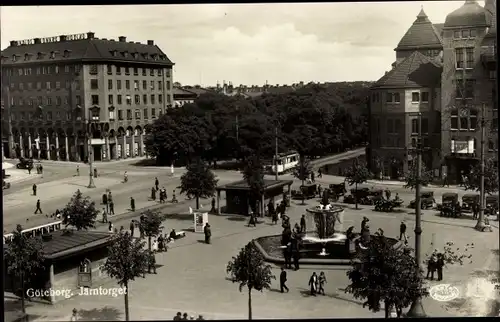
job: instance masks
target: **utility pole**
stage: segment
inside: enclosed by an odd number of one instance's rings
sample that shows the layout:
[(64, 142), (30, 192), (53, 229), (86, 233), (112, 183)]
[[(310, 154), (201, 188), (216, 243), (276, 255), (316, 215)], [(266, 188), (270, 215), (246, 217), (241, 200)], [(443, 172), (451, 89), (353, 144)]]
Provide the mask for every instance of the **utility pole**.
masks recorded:
[(478, 219), (475, 229), (479, 231), (483, 231), (485, 227), (484, 221), (485, 195), (485, 151), (484, 147), (485, 147), (486, 132), (485, 109), (485, 105), (483, 102), (482, 106), (481, 111), (480, 131), (481, 129), (480, 150), (480, 207)]
[(276, 125), (275, 130), (275, 163), (274, 161), (275, 169), (275, 179), (276, 181), (279, 180), (278, 175), (278, 128)]
[(91, 125), (93, 120), (93, 115), (91, 110), (89, 110), (88, 131), (88, 144), (89, 156), (88, 160), (89, 164), (89, 184), (86, 188), (96, 188), (96, 187), (93, 180), (93, 154)]
[[(423, 146), (422, 133), (422, 114), (418, 112), (418, 135), (416, 152), (417, 156), (416, 174), (415, 201), (415, 212), (416, 216), (415, 231), (415, 261), (420, 275), (421, 257), (421, 236), (422, 232), (421, 225), (421, 198), (420, 193), (421, 187), (422, 153)], [(407, 315), (410, 317), (427, 317), (421, 301), (421, 297), (417, 297), (413, 302), (409, 311)]]

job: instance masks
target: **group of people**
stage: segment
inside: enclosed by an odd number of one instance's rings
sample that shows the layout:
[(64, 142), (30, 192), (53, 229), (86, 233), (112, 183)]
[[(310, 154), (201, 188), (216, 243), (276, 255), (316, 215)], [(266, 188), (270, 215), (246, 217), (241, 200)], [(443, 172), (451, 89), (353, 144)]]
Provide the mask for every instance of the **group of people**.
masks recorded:
[(267, 206), (269, 216), (271, 216), (273, 224), (277, 224), (278, 220), (284, 216), (286, 211), (286, 203), (283, 199), (277, 207), (275, 207), (273, 200), (270, 200)]
[(445, 259), (444, 254), (434, 251), (432, 255), (430, 257), (427, 262), (427, 273), (426, 278), (432, 280), (434, 279), (434, 275), (437, 271), (437, 281), (441, 281), (443, 278), (443, 269), (445, 265)]
[[(183, 320), (195, 320), (194, 316), (192, 314), (189, 318), (187, 313), (176, 312), (178, 313), (174, 316), (173, 320), (178, 320), (176, 321)], [(197, 319), (196, 317), (196, 320), (205, 320), (202, 315), (199, 315)]]
[[(155, 184), (151, 189), (151, 197), (150, 195), (151, 200), (155, 201), (157, 198), (157, 193), (159, 193), (159, 203), (163, 203), (167, 202), (167, 192), (165, 188), (166, 187), (159, 188), (159, 182), (158, 178), (155, 178)], [(174, 189), (172, 194), (172, 198), (171, 202), (173, 203), (177, 203), (178, 201), (176, 197), (176, 190)]]

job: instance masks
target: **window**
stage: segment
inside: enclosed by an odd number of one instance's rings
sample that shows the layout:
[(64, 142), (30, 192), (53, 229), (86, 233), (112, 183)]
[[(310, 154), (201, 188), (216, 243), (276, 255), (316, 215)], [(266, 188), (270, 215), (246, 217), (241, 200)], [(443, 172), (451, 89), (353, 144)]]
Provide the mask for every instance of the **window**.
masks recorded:
[(122, 81), (121, 80), (117, 80), (117, 90), (121, 90), (122, 88)]
[(98, 74), (98, 70), (97, 65), (90, 65), (89, 68), (89, 74), (93, 75), (97, 75)]
[(154, 70), (152, 67), (150, 70), (150, 76), (154, 76)]
[(26, 118), (26, 113), (25, 112), (21, 112), (20, 115), (20, 120), (25, 120)]
[(143, 112), (144, 119), (148, 119), (148, 110), (149, 109), (145, 108), (144, 107)]
[(462, 30), (462, 38), (469, 38), (470, 33), (468, 29), (464, 29), (466, 30)]
[(140, 95), (134, 95), (134, 101), (136, 105), (140, 104)]
[(167, 88), (167, 90), (170, 90), (171, 88), (171, 82), (169, 81), (166, 82)]
[(151, 114), (152, 118), (156, 118), (156, 109), (155, 108), (151, 108)]
[(46, 118), (48, 121), (52, 120), (52, 112), (48, 111), (50, 112), (47, 112)]
[(456, 99), (472, 99), (474, 96), (474, 87), (475, 83), (474, 80), (468, 79), (466, 79), (465, 84), (465, 86), (463, 80), (459, 79), (460, 80), (456, 80)]
[(64, 68), (64, 72), (66, 73), (70, 73), (70, 66), (69, 65), (65, 65)]
[(132, 102), (131, 97), (130, 95), (126, 95), (126, 103), (127, 105), (131, 105)]
[(59, 66), (56, 65), (54, 68), (56, 74), (59, 74), (60, 68), (59, 70)]
[(131, 109), (127, 109), (127, 120), (132, 120), (132, 113)]
[(150, 89), (153, 90), (154, 90), (154, 81), (150, 81)]
[(99, 96), (97, 95), (92, 95), (91, 98), (92, 105), (99, 105)]
[(460, 118), (460, 130), (468, 130), (468, 117), (463, 115), (461, 115)]
[(91, 79), (90, 81), (90, 85), (91, 89), (96, 90), (94, 89), (98, 89), (98, 80), (96, 79)]
[(66, 81), (65, 83), (65, 87), (66, 89), (70, 89), (71, 85), (70, 81)]
[(111, 65), (107, 65), (107, 73), (108, 75), (112, 75), (112, 66)]
[(74, 82), (75, 84), (75, 88), (76, 90), (80, 90), (80, 81), (79, 80), (75, 80)]
[(42, 74), (45, 74), (43, 75), (47, 74), (47, 68), (48, 67), (44, 66), (42, 68)]
[(56, 99), (56, 106), (61, 106), (62, 104), (62, 100), (60, 96), (57, 96)]
[(28, 82), (27, 85), (28, 90), (32, 90), (32, 83), (30, 82)]
[(161, 104), (163, 103), (163, 96), (164, 95), (160, 94), (158, 96), (158, 103)]
[(394, 102), (399, 103), (400, 103), (400, 93), (394, 93)]
[(120, 105), (122, 104), (122, 95), (117, 95), (117, 104)]
[[(163, 81), (158, 81), (158, 89), (161, 90), (163, 89), (163, 86), (161, 85), (163, 85), (162, 82)], [(167, 83), (168, 84), (169, 84), (168, 80)]]
[(47, 97), (47, 105), (50, 106), (52, 105), (52, 98), (51, 97)]
[(70, 97), (66, 96), (64, 98), (64, 103), (65, 105), (69, 105), (69, 98)]
[(392, 103), (393, 96), (392, 98), (392, 93), (386, 93), (386, 102), (390, 103), (391, 101)]
[(37, 99), (38, 105), (43, 106), (43, 97), (42, 96), (38, 96)]
[(429, 102), (429, 92), (422, 92), (421, 95), (421, 101), (427, 103)]
[(490, 152), (495, 150), (495, 144), (493, 140), (489, 139), (488, 144), (488, 151), (490, 151)]
[(139, 90), (139, 81), (138, 80), (134, 80), (134, 90)]
[(150, 102), (151, 104), (155, 104), (155, 95), (153, 94), (151, 94), (150, 98)]
[(123, 120), (124, 119), (123, 116), (123, 111), (122, 110), (118, 110), (118, 120)]
[(26, 68), (25, 71), (25, 75), (31, 75), (32, 73), (32, 72), (31, 68)]
[(46, 89), (49, 90), (51, 89), (51, 83), (50, 82), (46, 82)]
[(170, 105), (171, 101), (171, 96), (169, 95), (167, 95), (167, 103), (169, 103)]
[(61, 114), (58, 110), (55, 115), (56, 120), (60, 120), (61, 118)]
[(418, 134), (418, 119), (412, 119), (411, 122), (411, 133), (414, 134)]
[(421, 121), (422, 122), (421, 127), (422, 134), (428, 134), (429, 132), (429, 122), (427, 118), (422, 118)]
[(114, 120), (115, 118), (115, 114), (114, 110), (109, 110), (109, 120)]
[(143, 90), (147, 90), (147, 81), (145, 80), (142, 81), (143, 86)]
[(476, 130), (478, 123), (477, 124), (478, 116), (478, 112), (476, 111), (470, 111), (470, 125), (469, 129), (472, 131)]
[(420, 101), (420, 93), (418, 92), (412, 92), (412, 103), (415, 103)]
[(76, 103), (77, 105), (81, 105), (81, 96), (77, 95), (76, 98)]
[(146, 104), (147, 104), (147, 99), (148, 97), (145, 93), (143, 96), (143, 103)]
[(491, 80), (495, 80), (496, 78), (496, 71), (494, 70), (490, 70), (489, 73), (489, 79)]
[(494, 117), (491, 122), (491, 130), (494, 131), (498, 131), (498, 117)]
[(121, 67), (120, 66), (116, 66), (116, 75), (121, 75)]
[(130, 75), (130, 71), (129, 67), (125, 67), (125, 75)]
[(133, 68), (134, 72), (134, 75), (137, 76), (139, 74), (138, 69), (139, 68), (135, 67)]
[(455, 51), (456, 69), (463, 69), (464, 67), (464, 48), (456, 48)]
[(125, 82), (125, 88), (128, 90), (130, 90), (130, 82), (131, 81), (127, 80)]
[(55, 84), (55, 88), (58, 89), (62, 88), (61, 87), (61, 83), (60, 82), (56, 82)]
[(32, 120), (33, 118), (33, 112), (28, 112), (28, 120)]
[(466, 68), (471, 69), (473, 68), (474, 64), (474, 48), (470, 47), (469, 47), (465, 49), (466, 57)]
[(112, 95), (108, 95), (108, 103), (109, 105), (113, 105), (114, 101), (114, 96)]
[(36, 75), (40, 75), (41, 73), (41, 69), (42, 68), (38, 67), (36, 69)]
[[(23, 83), (19, 83), (19, 88), (20, 90), (24, 90), (24, 84)], [(49, 87), (48, 89), (50, 89)], [(50, 83), (49, 84), (50, 86)]]
[(166, 70), (166, 77), (171, 77), (171, 70), (172, 69), (168, 68)]
[(108, 80), (108, 90), (112, 90), (113, 88), (113, 80), (109, 79), (111, 80)]
[(135, 109), (135, 119), (139, 120), (140, 118), (141, 120), (141, 113), (139, 109)]
[(475, 38), (477, 35), (476, 29), (472, 29), (471, 28), (469, 37), (471, 38)]
[(19, 76), (22, 76), (23, 74), (23, 69), (21, 68), (19, 68), (18, 71)]
[(80, 73), (81, 69), (81, 65), (75, 65), (75, 73), (78, 74)]

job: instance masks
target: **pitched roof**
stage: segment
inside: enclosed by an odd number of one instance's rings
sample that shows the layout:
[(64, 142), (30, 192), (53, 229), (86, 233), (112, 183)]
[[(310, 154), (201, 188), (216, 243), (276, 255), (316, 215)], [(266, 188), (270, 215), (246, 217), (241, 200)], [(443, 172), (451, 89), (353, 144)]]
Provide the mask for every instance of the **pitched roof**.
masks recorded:
[(413, 52), (413, 53), (376, 82), (372, 88), (409, 88), (432, 87), (440, 83), (442, 67), (438, 62), (416, 51)]
[(440, 23), (438, 24), (433, 24), (434, 29), (437, 31), (438, 35), (442, 38), (443, 26), (444, 28), (444, 23)]
[(192, 92), (192, 91), (177, 87), (173, 87), (173, 91), (174, 99), (176, 95), (184, 95), (199, 96), (196, 93)]
[(214, 93), (214, 91), (207, 89), (199, 87), (195, 87), (187, 86), (186, 87), (182, 89), (184, 89), (190, 92), (194, 93), (198, 95), (200, 95), (208, 93)]
[(436, 29), (422, 9), (418, 15), (416, 20), (408, 30), (399, 43), (395, 50), (408, 50), (418, 48), (442, 48), (442, 42), (440, 32)]
[(491, 22), (491, 16), (486, 9), (477, 3), (477, 1), (471, 0), (466, 0), (462, 6), (446, 16), (444, 28), (476, 27), (489, 26)]
[[(61, 62), (68, 61), (120, 61), (130, 63), (136, 62), (157, 65), (174, 65), (168, 57), (157, 45), (94, 38), (93, 35), (84, 39), (68, 40), (64, 40), (59, 37), (57, 41), (40, 42), (40, 40), (34, 43), (24, 45), (24, 44), (11, 45), (1, 52), (2, 58), (2, 65), (17, 65)], [(15, 61), (11, 58), (15, 55), (18, 57)], [(28, 60), (26, 60), (26, 54), (28, 54)], [(54, 58), (50, 57), (53, 52)]]

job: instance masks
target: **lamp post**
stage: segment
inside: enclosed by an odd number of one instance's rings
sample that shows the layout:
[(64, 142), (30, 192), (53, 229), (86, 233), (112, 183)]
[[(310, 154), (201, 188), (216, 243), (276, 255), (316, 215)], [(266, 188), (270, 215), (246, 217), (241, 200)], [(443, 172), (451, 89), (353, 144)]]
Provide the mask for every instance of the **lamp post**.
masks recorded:
[(278, 175), (278, 128), (276, 125), (275, 130), (275, 163), (274, 161), (275, 169), (275, 180), (277, 181), (279, 180)]
[(99, 107), (95, 106), (94, 106), (89, 109), (88, 128), (88, 144), (89, 156), (88, 160), (89, 164), (89, 184), (86, 188), (96, 188), (93, 178), (93, 161), (92, 132), (92, 124), (96, 124), (99, 120)]
[[(422, 113), (417, 113), (413, 115), (411, 113), (410, 116), (418, 116), (418, 133), (417, 146), (415, 150), (417, 155), (416, 176), (416, 182), (415, 191), (416, 195), (415, 200), (415, 212), (416, 218), (415, 231), (415, 261), (417, 266), (418, 272), (420, 275), (421, 255), (421, 236), (422, 232), (421, 225), (421, 195), (420, 197), (421, 184), (422, 148), (423, 148), (422, 135), (422, 130), (421, 126), (422, 122)], [(427, 317), (421, 301), (421, 297), (417, 297), (413, 302), (407, 315), (409, 317), (417, 318), (418, 317)]]
[(480, 142), (480, 185), (479, 189), (480, 195), (480, 206), (478, 220), (476, 224), (475, 229), (479, 231), (484, 231), (485, 225), (484, 221), (485, 195), (485, 184), (484, 180), (485, 174), (485, 148), (486, 132), (485, 109), (485, 104), (483, 104), (481, 111), (480, 131), (481, 135)]

